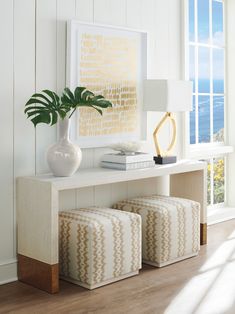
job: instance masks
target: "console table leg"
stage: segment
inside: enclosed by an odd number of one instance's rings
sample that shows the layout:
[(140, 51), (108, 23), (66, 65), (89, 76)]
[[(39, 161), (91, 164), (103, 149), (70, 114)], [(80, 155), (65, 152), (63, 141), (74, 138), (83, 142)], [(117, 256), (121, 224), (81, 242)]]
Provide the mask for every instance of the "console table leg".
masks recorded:
[(175, 174), (170, 176), (170, 195), (172, 196), (186, 198), (199, 202), (201, 205), (201, 211), (200, 216), (201, 221), (200, 230), (200, 241), (201, 245), (206, 244), (207, 242), (207, 201), (206, 197), (207, 193), (207, 175), (206, 170), (199, 170), (185, 173)]
[(201, 223), (200, 226), (200, 244), (202, 245), (207, 244), (207, 223)]
[(23, 282), (45, 291), (52, 294), (59, 292), (59, 264), (50, 265), (45, 263), (28, 257), (23, 255), (18, 254), (18, 276), (19, 280)]
[(17, 213), (18, 235), (18, 277), (20, 281), (27, 283), (33, 286), (50, 293), (55, 293), (59, 291), (59, 274), (58, 231), (58, 212), (59, 196), (57, 191), (50, 182), (41, 182), (35, 179), (19, 178), (17, 181)]

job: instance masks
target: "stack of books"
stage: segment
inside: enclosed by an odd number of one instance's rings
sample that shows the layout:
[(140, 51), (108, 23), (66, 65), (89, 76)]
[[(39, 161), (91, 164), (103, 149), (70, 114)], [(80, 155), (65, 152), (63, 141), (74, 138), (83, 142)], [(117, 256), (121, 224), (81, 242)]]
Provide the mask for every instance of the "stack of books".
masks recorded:
[(110, 168), (110, 169), (127, 170), (133, 170), (137, 169), (150, 168), (155, 166), (155, 163), (151, 154), (137, 152), (134, 154), (130, 155), (126, 155), (119, 153), (107, 154), (103, 155), (101, 162), (101, 167)]

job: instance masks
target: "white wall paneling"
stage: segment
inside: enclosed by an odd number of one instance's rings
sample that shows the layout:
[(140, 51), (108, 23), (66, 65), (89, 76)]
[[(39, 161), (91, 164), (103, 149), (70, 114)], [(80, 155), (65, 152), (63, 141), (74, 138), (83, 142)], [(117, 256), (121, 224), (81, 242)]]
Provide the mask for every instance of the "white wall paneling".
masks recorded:
[[(28, 99), (35, 91), (35, 1), (27, 0), (22, 0), (21, 2), (17, 1), (14, 2), (14, 178), (27, 174), (31, 175), (35, 174), (35, 130), (30, 120), (26, 121), (24, 113), (24, 105)], [(14, 235), (14, 252), (16, 249), (16, 235)], [(14, 208), (14, 217), (16, 217), (15, 212), (15, 205)], [(14, 226), (16, 223), (16, 219), (14, 219)], [(26, 6), (28, 10), (24, 10)], [(14, 231), (17, 229), (15, 225)]]
[(56, 75), (56, 88), (58, 93), (61, 94), (61, 93), (66, 85), (66, 35), (67, 27), (66, 23), (68, 19), (75, 18), (76, 14), (76, 0), (67, 0), (66, 2), (63, 0), (57, 0), (57, 25), (56, 29), (57, 33), (56, 40), (56, 53), (57, 57), (56, 59), (57, 63), (56, 68), (57, 68)]
[(118, 0), (120, 1), (112, 0), (94, 0), (94, 23), (110, 24), (108, 25), (125, 26), (126, 24), (126, 0)]
[(111, 197), (111, 185), (109, 184), (104, 184), (106, 185), (102, 185), (96, 186), (94, 188), (94, 201), (95, 205), (100, 206), (104, 206), (109, 207), (112, 202)]
[(0, 263), (3, 263), (7, 259), (11, 259), (14, 254), (14, 216), (13, 193), (14, 186), (13, 183), (14, 170), (13, 163), (13, 153), (14, 149), (13, 144), (13, 133), (14, 129), (13, 122), (13, 116), (14, 112), (13, 105), (14, 100), (13, 93), (14, 88), (13, 85), (14, 79), (13, 70), (13, 0), (0, 0), (0, 7), (5, 9), (0, 9), (0, 20), (3, 26), (0, 27), (0, 40), (1, 44), (0, 55), (0, 64), (1, 74), (0, 78), (1, 94), (1, 107), (0, 124), (1, 136), (0, 138), (1, 142), (0, 159), (1, 157), (0, 168), (0, 211), (1, 215), (0, 222)]
[[(76, 18), (82, 21), (114, 25), (140, 29), (148, 32), (148, 78), (180, 78), (180, 0), (75, 0), (0, 0), (0, 39), (3, 47), (0, 51), (0, 62), (1, 76), (0, 80), (1, 92), (2, 113), (0, 117), (1, 139), (0, 188), (0, 283), (15, 279), (16, 273), (14, 232), (15, 234), (14, 193), (14, 177), (37, 174), (49, 171), (45, 159), (45, 152), (49, 145), (56, 141), (56, 128), (45, 125), (38, 125), (36, 135), (33, 126), (23, 114), (24, 104), (34, 91), (40, 91), (46, 88), (61, 92), (66, 84), (65, 70), (66, 62), (66, 20)], [(60, 193), (60, 209), (83, 207), (87, 205), (107, 205), (129, 196), (157, 191), (166, 195), (167, 178), (159, 180), (142, 180), (126, 183), (121, 183), (81, 189)], [(82, 168), (98, 166), (101, 155), (110, 150), (102, 148), (98, 149), (83, 149)], [(162, 115), (157, 113), (148, 115), (148, 136), (149, 146), (153, 151), (152, 140), (152, 132)], [(163, 138), (169, 135), (167, 131), (163, 133)]]
[(83, 168), (87, 168), (94, 167), (94, 149), (92, 148), (85, 148), (87, 149), (82, 149), (82, 159), (80, 167)]
[(116, 183), (111, 185), (111, 200), (112, 204), (113, 204), (121, 200), (126, 199), (127, 199), (128, 195), (128, 183), (126, 182), (122, 182), (120, 183)]
[[(29, 98), (35, 91), (35, 1), (29, 0), (23, 0), (21, 1), (15, 1), (14, 6), (14, 159), (15, 177), (28, 174), (34, 174), (35, 170), (35, 130), (31, 122), (27, 120), (24, 114), (24, 105)], [(26, 6), (28, 10), (24, 10)]]
[(143, 1), (141, 0), (126, 0), (126, 26), (132, 28), (141, 29), (142, 25), (142, 7)]
[(81, 21), (88, 22), (93, 22), (94, 18), (94, 0), (76, 0), (76, 18)]
[(93, 166), (96, 167), (100, 166), (101, 158), (104, 154), (113, 152), (114, 151), (108, 148), (97, 148), (95, 149), (94, 150), (94, 161)]
[(170, 53), (174, 53), (173, 51), (169, 52), (169, 0), (165, 0), (163, 5), (163, 1), (155, 1), (154, 4), (154, 9), (153, 7), (155, 17), (154, 20), (153, 25), (151, 28), (154, 35), (153, 39), (154, 43), (153, 51), (150, 51), (151, 55), (151, 63), (153, 68), (151, 74), (156, 78), (167, 78), (169, 74), (169, 65)]
[(59, 193), (59, 210), (65, 210), (76, 209), (77, 207), (77, 191), (75, 190), (66, 190)]
[(95, 206), (96, 204), (95, 205), (94, 187), (85, 187), (87, 188), (83, 188), (77, 189), (76, 199), (77, 201), (76, 208), (80, 208), (88, 206)]
[[(36, 90), (40, 91), (44, 89), (50, 89), (56, 91), (57, 77), (57, 50), (56, 52), (57, 44), (57, 0), (36, 0), (36, 74)], [(56, 141), (56, 126), (51, 127), (44, 125), (37, 125), (36, 138), (36, 173), (42, 173), (48, 171), (48, 167), (46, 163), (45, 153), (49, 146)]]
[(127, 190), (128, 198), (136, 197), (139, 196), (143, 196), (144, 194), (144, 190), (145, 188), (144, 183), (151, 181), (148, 179), (146, 180), (137, 180), (129, 182), (128, 183)]

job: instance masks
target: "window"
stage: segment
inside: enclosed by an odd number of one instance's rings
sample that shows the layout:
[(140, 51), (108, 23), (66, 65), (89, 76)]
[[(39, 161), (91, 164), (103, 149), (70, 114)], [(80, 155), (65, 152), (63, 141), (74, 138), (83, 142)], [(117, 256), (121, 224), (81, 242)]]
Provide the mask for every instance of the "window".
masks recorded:
[(219, 0), (189, 0), (189, 40), (188, 47), (189, 63), (188, 67), (189, 71), (188, 75), (189, 79), (193, 81), (193, 110), (190, 114), (190, 144), (213, 143), (224, 142), (224, 66), (225, 62), (224, 58), (225, 52), (224, 41), (223, 18), (223, 2)]
[(215, 206), (219, 205), (224, 204), (225, 200), (225, 158), (223, 157), (219, 157), (217, 158), (213, 158), (206, 160), (207, 162), (207, 204), (212, 207)]
[[(193, 110), (189, 115), (189, 136), (190, 150), (200, 150), (198, 157), (201, 153), (200, 159), (204, 159), (203, 152), (207, 151), (216, 146), (223, 146), (225, 139), (224, 131), (225, 127), (225, 61), (224, 19), (224, 4), (222, 0), (187, 0), (187, 19), (186, 54), (186, 77), (190, 79), (193, 83)], [(224, 180), (225, 157), (210, 156), (208, 160), (208, 205), (224, 203), (225, 197)]]

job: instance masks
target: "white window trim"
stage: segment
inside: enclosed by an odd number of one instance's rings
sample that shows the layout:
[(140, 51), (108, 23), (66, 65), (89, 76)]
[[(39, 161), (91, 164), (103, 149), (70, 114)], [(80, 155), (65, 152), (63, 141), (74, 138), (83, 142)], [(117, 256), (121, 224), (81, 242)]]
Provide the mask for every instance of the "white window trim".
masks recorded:
[[(189, 138), (190, 130), (190, 115), (188, 112), (183, 114), (184, 116), (183, 123), (184, 121), (184, 136), (183, 155), (185, 158), (200, 159), (206, 159), (221, 156), (225, 156), (229, 153), (231, 153), (234, 151), (233, 147), (227, 144), (227, 121), (226, 98), (226, 53), (225, 56), (225, 87), (224, 94), (219, 94), (224, 96), (225, 107), (224, 114), (224, 142), (205, 143), (199, 144), (190, 144), (190, 136)], [(183, 0), (183, 12), (182, 35), (183, 44), (182, 55), (182, 75), (186, 80), (190, 78), (188, 76), (189, 70), (189, 62), (186, 62), (189, 60), (188, 47), (189, 42), (188, 39), (189, 32), (188, 15), (188, 0)], [(208, 47), (213, 47), (215, 45), (207, 44), (202, 44), (203, 46)], [(226, 45), (226, 28), (224, 23), (225, 42)], [(195, 21), (195, 27), (197, 27), (197, 21)], [(210, 127), (213, 128), (213, 120)], [(224, 8), (224, 13), (225, 15), (226, 8)], [(210, 23), (212, 23), (211, 18), (210, 19)], [(217, 2), (223, 2), (222, 0)], [(223, 48), (224, 46), (219, 47)], [(215, 46), (217, 48), (219, 46)], [(217, 94), (213, 94), (216, 96)], [(212, 66), (211, 69), (212, 72)], [(199, 94), (202, 95), (202, 93)]]
[[(226, 49), (225, 51), (225, 73), (224, 80), (225, 78), (224, 93), (224, 103), (225, 107), (224, 112), (224, 142), (220, 142), (195, 144), (190, 144), (190, 115), (188, 112), (183, 114), (183, 126), (184, 130), (183, 149), (183, 155), (185, 158), (198, 159), (209, 159), (221, 157), (225, 158), (225, 199), (224, 203), (216, 204), (207, 207), (210, 213), (217, 208), (225, 208), (226, 204), (226, 199), (227, 173), (226, 156), (234, 151), (233, 147), (228, 145), (227, 140), (227, 108), (226, 104), (227, 86), (226, 82), (227, 74), (227, 68)], [(187, 62), (189, 59), (188, 46), (190, 43), (188, 40), (189, 31), (188, 16), (188, 0), (183, 0), (182, 11), (183, 20), (182, 25), (182, 48), (182, 77), (187, 80), (190, 77), (188, 76), (189, 70), (189, 62)], [(224, 46), (220, 48), (226, 47), (226, 28), (225, 17), (224, 20)], [(224, 2), (224, 15), (226, 11), (226, 1), (222, 0), (218, 2)], [(209, 47), (215, 47), (211, 43), (209, 45), (205, 44), (202, 46)], [(195, 27), (197, 27), (197, 20), (195, 23)], [(213, 128), (213, 121), (210, 127)], [(210, 16), (210, 24), (211, 22), (211, 13)], [(212, 66), (209, 70), (212, 71)], [(215, 46), (216, 49), (219, 46)], [(211, 98), (212, 94), (209, 94)], [(210, 33), (210, 38), (212, 38), (211, 35)], [(211, 33), (211, 26), (210, 31)]]

